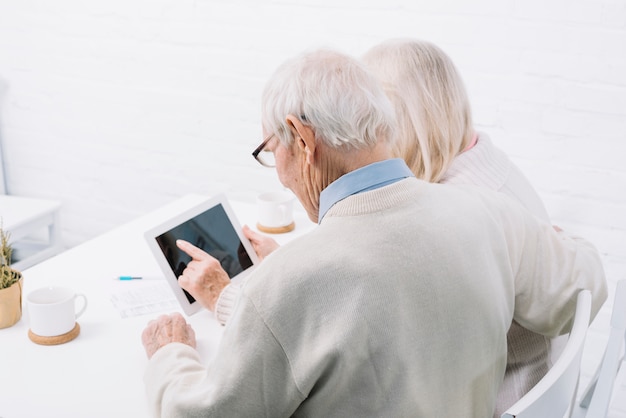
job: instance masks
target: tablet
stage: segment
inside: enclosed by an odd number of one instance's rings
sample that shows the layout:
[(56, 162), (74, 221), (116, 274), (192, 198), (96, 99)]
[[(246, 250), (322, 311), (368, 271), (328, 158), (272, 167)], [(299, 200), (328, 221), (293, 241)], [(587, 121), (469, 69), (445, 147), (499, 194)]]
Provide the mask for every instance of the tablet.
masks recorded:
[(176, 240), (183, 239), (200, 248), (220, 261), (222, 266), (232, 280), (240, 280), (252, 271), (254, 267), (259, 261), (249, 240), (243, 235), (241, 227), (225, 195), (219, 194), (175, 216), (145, 232), (145, 238), (165, 277), (173, 291), (184, 312), (188, 315), (192, 315), (202, 308), (201, 304), (195, 300), (193, 296), (179, 286), (178, 278), (192, 259), (176, 246)]

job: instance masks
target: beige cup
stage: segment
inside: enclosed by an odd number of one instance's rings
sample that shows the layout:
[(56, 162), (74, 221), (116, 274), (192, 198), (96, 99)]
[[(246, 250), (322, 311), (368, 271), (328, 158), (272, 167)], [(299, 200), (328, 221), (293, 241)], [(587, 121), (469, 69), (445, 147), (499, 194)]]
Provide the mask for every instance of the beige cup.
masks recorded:
[[(33, 291), (29, 293), (26, 299), (29, 316), (31, 332), (39, 336), (46, 337), (57, 336), (65, 334), (71, 331), (75, 326), (77, 318), (83, 314), (87, 306), (87, 299), (85, 295), (81, 293), (76, 293), (71, 289), (64, 287), (45, 287)], [(76, 301), (82, 299), (82, 305), (78, 311)]]
[(279, 191), (281, 192), (269, 192), (263, 193), (257, 196), (257, 228), (263, 232), (276, 233), (288, 232), (294, 229), (293, 208), (294, 197), (292, 193)]

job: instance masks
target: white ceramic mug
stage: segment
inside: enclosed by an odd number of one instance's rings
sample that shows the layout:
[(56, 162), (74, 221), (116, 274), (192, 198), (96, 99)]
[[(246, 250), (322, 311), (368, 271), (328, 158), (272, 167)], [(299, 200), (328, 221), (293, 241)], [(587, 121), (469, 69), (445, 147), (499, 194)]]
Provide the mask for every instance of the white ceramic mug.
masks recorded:
[(276, 192), (269, 192), (263, 193), (257, 196), (257, 221), (259, 226), (267, 228), (280, 228), (290, 226), (293, 222), (293, 209), (294, 195), (288, 192), (278, 191)]
[[(37, 289), (29, 293), (26, 298), (30, 324), (30, 330), (35, 334), (42, 337), (57, 336), (65, 334), (72, 330), (75, 326), (77, 318), (85, 312), (87, 305), (87, 299), (85, 295), (81, 293), (76, 293), (70, 288), (54, 286)], [(82, 307), (77, 311), (77, 302), (80, 298), (82, 301)]]

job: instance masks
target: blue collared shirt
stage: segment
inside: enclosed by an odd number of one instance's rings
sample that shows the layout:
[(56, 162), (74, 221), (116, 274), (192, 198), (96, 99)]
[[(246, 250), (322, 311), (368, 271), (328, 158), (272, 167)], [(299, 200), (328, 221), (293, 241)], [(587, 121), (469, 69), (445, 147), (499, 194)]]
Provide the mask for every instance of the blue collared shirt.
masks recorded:
[(319, 224), (329, 209), (336, 203), (351, 195), (379, 188), (396, 182), (405, 178), (414, 176), (402, 158), (396, 158), (373, 163), (365, 166), (344, 175), (333, 182), (320, 193), (320, 201), (318, 222)]

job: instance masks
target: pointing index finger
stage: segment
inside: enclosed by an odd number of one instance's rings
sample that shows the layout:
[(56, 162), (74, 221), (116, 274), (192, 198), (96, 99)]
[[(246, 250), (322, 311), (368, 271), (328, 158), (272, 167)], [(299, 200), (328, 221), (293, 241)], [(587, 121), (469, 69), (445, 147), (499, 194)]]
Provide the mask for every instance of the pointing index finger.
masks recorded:
[(186, 241), (181, 239), (176, 240), (176, 244), (179, 248), (190, 256), (195, 260), (201, 260), (205, 259), (211, 256), (201, 249)]

